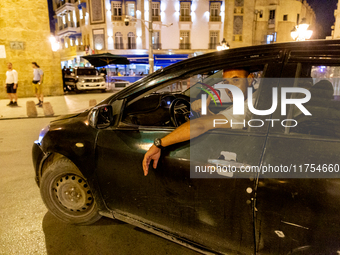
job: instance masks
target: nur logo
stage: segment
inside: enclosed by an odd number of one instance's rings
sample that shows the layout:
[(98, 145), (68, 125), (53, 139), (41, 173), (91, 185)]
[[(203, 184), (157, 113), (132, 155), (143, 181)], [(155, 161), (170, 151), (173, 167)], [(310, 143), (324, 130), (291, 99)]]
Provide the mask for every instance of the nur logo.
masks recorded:
[[(207, 113), (207, 94), (210, 96), (216, 105), (217, 105), (216, 101), (211, 92), (206, 89), (210, 89), (217, 97), (221, 105), (223, 105), (221, 99), (219, 95), (215, 89), (228, 89), (230, 90), (233, 96), (233, 115), (244, 115), (244, 111), (245, 99), (242, 90), (236, 86), (228, 84), (217, 84), (213, 87), (204, 83), (199, 83), (203, 85), (208, 88), (199, 88), (207, 93), (201, 95), (201, 115), (206, 115)], [(284, 116), (286, 115), (286, 106), (289, 104), (293, 104), (305, 115), (312, 115), (302, 104), (307, 103), (311, 98), (311, 94), (309, 90), (303, 88), (297, 87), (282, 87), (281, 90), (281, 115)], [(263, 116), (272, 114), (277, 108), (278, 102), (278, 88), (272, 88), (272, 105), (270, 109), (266, 110), (258, 110), (254, 108), (253, 103), (253, 90), (252, 86), (247, 88), (248, 98), (248, 108), (252, 114)], [(287, 98), (288, 93), (301, 93), (305, 94), (305, 98)], [(270, 98), (267, 99), (270, 100)]]

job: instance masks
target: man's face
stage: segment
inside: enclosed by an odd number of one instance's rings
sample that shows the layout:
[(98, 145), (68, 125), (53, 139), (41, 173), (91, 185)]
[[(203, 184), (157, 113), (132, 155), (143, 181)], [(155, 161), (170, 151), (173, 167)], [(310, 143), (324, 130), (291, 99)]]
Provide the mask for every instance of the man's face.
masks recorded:
[[(246, 100), (247, 96), (247, 88), (252, 85), (250, 80), (249, 82), (247, 78), (250, 78), (251, 80), (251, 75), (249, 75), (247, 71), (239, 69), (234, 69), (236, 70), (228, 70), (223, 72), (223, 76), (224, 80), (225, 83), (233, 85), (239, 88), (243, 93), (245, 97)], [(230, 90), (228, 89), (225, 90), (229, 97), (230, 97), (231, 101), (233, 101), (233, 96)]]
[(8, 63), (7, 66), (10, 71), (12, 68), (12, 64), (10, 63)]

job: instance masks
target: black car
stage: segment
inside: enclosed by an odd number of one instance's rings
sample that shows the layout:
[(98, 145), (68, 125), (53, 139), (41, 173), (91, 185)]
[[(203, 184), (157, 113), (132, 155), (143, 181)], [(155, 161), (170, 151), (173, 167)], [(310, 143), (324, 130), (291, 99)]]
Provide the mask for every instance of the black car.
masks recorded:
[[(73, 224), (92, 224), (102, 216), (118, 219), (137, 226), (203, 253), (236, 254), (338, 254), (340, 250), (340, 187), (339, 172), (340, 139), (340, 40), (327, 40), (265, 45), (226, 50), (207, 54), (192, 58), (155, 72), (103, 101), (95, 107), (79, 114), (61, 116), (50, 123), (41, 133), (33, 148), (33, 160), (37, 182), (44, 202), (51, 213), (60, 220)], [(142, 162), (144, 155), (156, 138), (162, 138), (190, 119), (198, 118), (196, 113), (190, 111), (190, 102), (202, 98), (203, 89), (223, 83), (222, 71), (228, 69), (244, 69), (253, 74), (252, 86), (258, 92), (253, 94), (256, 110), (270, 110), (275, 98), (299, 99), (302, 93), (295, 93), (293, 88), (303, 88), (311, 98), (301, 105), (292, 103), (280, 104), (268, 115), (252, 114), (251, 121), (240, 128), (211, 130), (194, 139), (167, 147), (163, 150), (157, 169), (150, 167), (148, 176), (143, 177)], [(215, 114), (231, 105), (230, 100), (218, 102), (216, 93), (210, 104), (210, 110)], [(231, 166), (232, 171), (207, 173), (202, 170), (217, 162), (221, 166)], [(178, 83), (185, 84), (182, 91), (169, 92), (168, 86), (177, 87)], [(307, 110), (311, 115), (303, 114), (303, 109)], [(198, 175), (197, 166), (203, 171)]]

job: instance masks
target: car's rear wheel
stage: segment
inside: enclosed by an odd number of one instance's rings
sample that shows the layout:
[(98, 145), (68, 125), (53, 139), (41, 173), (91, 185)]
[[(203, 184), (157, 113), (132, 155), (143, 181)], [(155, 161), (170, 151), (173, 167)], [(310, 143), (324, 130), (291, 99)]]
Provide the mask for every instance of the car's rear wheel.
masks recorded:
[(76, 166), (69, 160), (65, 158), (62, 158), (48, 166), (44, 172), (41, 181), (40, 190), (43, 201), (50, 212), (59, 219), (65, 222), (73, 224), (88, 225), (93, 223), (100, 219), (101, 217), (98, 212), (98, 208), (93, 196), (90, 188), (86, 180)]

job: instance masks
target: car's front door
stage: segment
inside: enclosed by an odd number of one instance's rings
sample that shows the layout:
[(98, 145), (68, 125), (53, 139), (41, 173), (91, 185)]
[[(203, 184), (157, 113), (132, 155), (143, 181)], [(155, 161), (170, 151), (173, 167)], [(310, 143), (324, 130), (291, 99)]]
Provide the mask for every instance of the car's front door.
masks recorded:
[[(255, 173), (247, 172), (240, 172), (240, 166), (259, 166), (264, 149), (269, 122), (264, 121), (268, 116), (253, 116), (253, 118), (262, 120), (265, 124), (260, 128), (247, 127), (242, 129), (219, 129), (208, 132), (193, 140), (170, 146), (162, 150), (162, 155), (156, 169), (150, 167), (148, 177), (143, 177), (142, 162), (144, 155), (153, 142), (155, 138), (162, 138), (174, 129), (161, 127), (140, 127), (109, 128), (99, 131), (97, 142), (97, 163), (96, 172), (103, 196), (108, 207), (113, 210), (150, 225), (157, 227), (191, 242), (203, 244), (213, 250), (223, 252), (237, 251), (246, 254), (252, 253), (254, 249), (254, 231), (253, 226)], [(272, 95), (270, 91), (272, 85), (272, 81), (266, 84), (264, 81), (258, 90), (257, 109), (267, 109), (268, 105), (267, 97)], [(233, 173), (208, 173), (204, 171), (205, 167), (217, 162), (222, 166), (235, 166), (237, 170)], [(279, 70), (278, 66), (273, 65), (272, 74)], [(193, 173), (200, 168), (202, 173)]]

